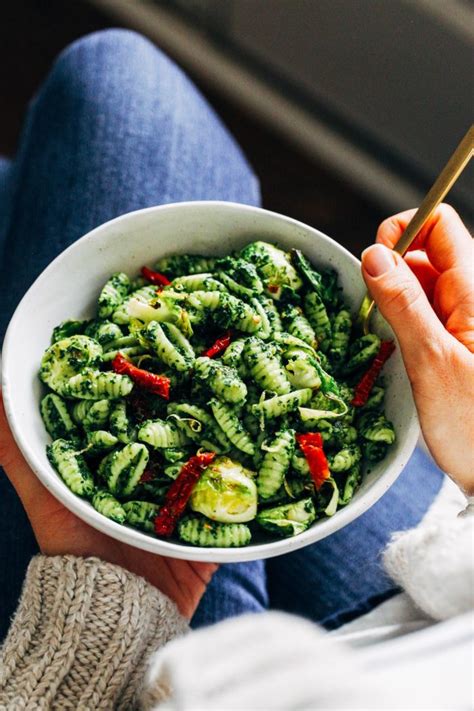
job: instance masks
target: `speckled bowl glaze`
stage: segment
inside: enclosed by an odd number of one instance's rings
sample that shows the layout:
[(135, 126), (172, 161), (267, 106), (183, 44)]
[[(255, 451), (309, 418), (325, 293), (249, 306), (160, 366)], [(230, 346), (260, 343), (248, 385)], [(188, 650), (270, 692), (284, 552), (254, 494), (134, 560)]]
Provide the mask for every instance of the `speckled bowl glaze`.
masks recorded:
[[(360, 273), (360, 262), (336, 242), (315, 229), (282, 215), (243, 205), (220, 202), (190, 202), (150, 208), (123, 215), (98, 227), (83, 237), (56, 258), (33, 284), (20, 303), (10, 323), (3, 348), (3, 392), (7, 416), (17, 442), (33, 470), (53, 495), (75, 514), (95, 528), (135, 547), (166, 556), (201, 561), (232, 562), (274, 557), (311, 544), (337, 531), (361, 515), (387, 491), (407, 464), (418, 438), (418, 424), (409, 384), (398, 349), (385, 368), (387, 385), (386, 412), (395, 425), (397, 440), (384, 461), (372, 467), (350, 504), (330, 518), (316, 523), (300, 536), (234, 549), (199, 548), (162, 540), (114, 522), (97, 513), (89, 503), (72, 494), (48, 462), (45, 451), (49, 439), (40, 416), (39, 407), (42, 387), (37, 374), (42, 355), (49, 342), (53, 327), (66, 318), (86, 318), (92, 315), (99, 290), (113, 271), (124, 271), (133, 276), (145, 264), (152, 264), (157, 257), (183, 252), (224, 255), (256, 239), (273, 242), (286, 249), (293, 247), (303, 250), (316, 266), (336, 268), (345, 294), (355, 312), (365, 292)], [(381, 317), (376, 314), (373, 325), (376, 332), (383, 337), (393, 337), (391, 330)]]

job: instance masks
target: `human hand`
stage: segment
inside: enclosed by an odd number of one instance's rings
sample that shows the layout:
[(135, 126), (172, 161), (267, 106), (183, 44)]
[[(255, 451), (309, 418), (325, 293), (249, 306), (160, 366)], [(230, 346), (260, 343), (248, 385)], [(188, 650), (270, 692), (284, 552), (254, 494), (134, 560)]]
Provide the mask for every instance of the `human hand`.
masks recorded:
[(213, 564), (172, 559), (145, 552), (113, 539), (89, 526), (68, 510), (48, 492), (31, 470), (22, 455), (11, 433), (6, 418), (2, 399), (0, 393), (0, 463), (16, 490), (28, 515), (40, 549), (43, 554), (52, 556), (69, 554), (84, 557), (94, 556), (122, 567), (135, 574), (143, 577), (174, 601), (184, 618), (191, 618), (217, 566)]
[(376, 244), (366, 249), (362, 256), (362, 274), (373, 299), (396, 334), (411, 384), (423, 434), (429, 450), (440, 468), (450, 475), (467, 494), (474, 494), (474, 461), (472, 450), (474, 439), (474, 288), (473, 241), (457, 213), (449, 205), (441, 205), (424, 226), (404, 259), (389, 249), (395, 245), (416, 210), (410, 210), (385, 220), (378, 229)]

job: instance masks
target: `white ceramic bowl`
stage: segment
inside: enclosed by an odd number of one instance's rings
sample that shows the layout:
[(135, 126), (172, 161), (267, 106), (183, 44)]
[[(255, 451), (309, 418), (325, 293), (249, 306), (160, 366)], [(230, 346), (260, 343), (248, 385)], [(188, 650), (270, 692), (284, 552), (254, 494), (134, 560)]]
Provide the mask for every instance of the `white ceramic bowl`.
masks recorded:
[[(223, 256), (257, 238), (277, 243), (284, 248), (296, 247), (303, 250), (316, 266), (336, 268), (347, 299), (355, 311), (365, 293), (360, 273), (360, 262), (341, 246), (320, 232), (288, 217), (244, 205), (220, 202), (189, 202), (150, 208), (123, 215), (94, 229), (57, 257), (37, 279), (23, 298), (10, 322), (3, 350), (3, 392), (7, 416), (17, 442), (33, 470), (52, 494), (79, 517), (97, 529), (138, 548), (171, 557), (218, 562), (244, 561), (281, 555), (315, 542), (333, 533), (357, 518), (384, 494), (404, 468), (415, 446), (418, 435), (417, 419), (409, 384), (399, 351), (395, 352), (385, 368), (387, 382), (386, 411), (395, 426), (398, 440), (382, 463), (373, 466), (350, 504), (330, 518), (316, 523), (307, 531), (295, 537), (236, 549), (213, 549), (193, 547), (165, 541), (114, 522), (97, 513), (89, 503), (72, 494), (48, 462), (45, 451), (49, 439), (39, 413), (39, 403), (43, 388), (37, 376), (42, 353), (49, 344), (53, 327), (67, 318), (86, 318), (92, 315), (99, 290), (113, 271), (124, 271), (133, 276), (145, 264), (152, 264), (158, 257), (175, 253), (198, 253)], [(392, 332), (380, 316), (376, 316), (373, 325), (380, 336), (393, 337)]]

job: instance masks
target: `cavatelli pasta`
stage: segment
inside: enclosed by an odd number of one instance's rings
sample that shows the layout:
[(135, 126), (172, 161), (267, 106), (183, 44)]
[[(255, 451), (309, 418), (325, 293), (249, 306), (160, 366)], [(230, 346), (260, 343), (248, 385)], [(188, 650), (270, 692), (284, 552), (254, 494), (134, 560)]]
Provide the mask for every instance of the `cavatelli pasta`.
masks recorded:
[(145, 335), (149, 342), (152, 348), (163, 362), (170, 367), (180, 372), (187, 372), (192, 366), (194, 359), (194, 352), (191, 346), (187, 340), (173, 324), (160, 324), (156, 321), (152, 321), (148, 325), (145, 331)]
[(47, 446), (47, 455), (50, 462), (59, 473), (66, 484), (71, 491), (79, 496), (89, 498), (93, 495), (95, 488), (93, 477), (84, 459), (80, 453), (76, 451), (74, 444), (64, 439), (57, 439), (52, 444)]
[(361, 436), (366, 440), (373, 442), (382, 442), (388, 445), (394, 444), (395, 439), (395, 432), (392, 423), (381, 413), (369, 411), (361, 416), (358, 423), (358, 429)]
[(283, 483), (285, 475), (290, 467), (295, 447), (295, 439), (293, 430), (282, 430), (263, 448), (265, 452), (261, 464), (257, 477), (257, 488), (259, 496), (264, 500), (270, 498), (279, 490)]
[(84, 451), (89, 455), (96, 455), (109, 451), (117, 445), (119, 441), (113, 434), (105, 430), (93, 430), (86, 433), (86, 447)]
[(122, 504), (126, 517), (126, 521), (130, 526), (141, 529), (148, 532), (153, 532), (154, 528), (154, 521), (158, 513), (160, 506), (154, 503), (145, 501), (129, 501)]
[(126, 520), (126, 512), (118, 500), (107, 490), (99, 488), (95, 491), (91, 502), (93, 506), (98, 512), (117, 523), (123, 524)]
[[(362, 480), (365, 468), (383, 460), (396, 436), (384, 413), (384, 379), (380, 376), (363, 407), (352, 405), (357, 384), (379, 349), (380, 339), (374, 333), (362, 337), (352, 328), (351, 309), (344, 299), (333, 269), (317, 270), (299, 250), (288, 252), (260, 240), (229, 256), (176, 255), (160, 259), (155, 267), (171, 281), (157, 286), (141, 276), (131, 278), (123, 271), (112, 275), (100, 292), (97, 310), (90, 318), (64, 321), (53, 330), (52, 344), (43, 355), (39, 375), (47, 390), (40, 403), (41, 416), (53, 441), (47, 448), (48, 459), (72, 491), (88, 499), (102, 515), (156, 536), (154, 521), (174, 481), (189, 470), (189, 459), (203, 451), (217, 454), (195, 485), (174, 535), (183, 544), (218, 547), (247, 545), (255, 534), (258, 543), (272, 536), (299, 535), (318, 517), (332, 516), (338, 508), (348, 504)], [(319, 433), (331, 473), (317, 490), (306, 457), (294, 434)]]
[(41, 413), (46, 429), (51, 436), (53, 440), (63, 438), (69, 438), (78, 434), (78, 430), (70, 415), (65, 401), (59, 396), (53, 393), (50, 393), (42, 399), (40, 407)]
[(95, 401), (87, 400), (82, 400), (74, 404), (72, 410), (72, 414), (75, 421), (83, 426), (85, 430), (94, 429), (100, 429), (107, 425), (109, 420), (112, 404), (110, 400), (104, 399)]
[(127, 413), (127, 407), (126, 400), (119, 400), (114, 402), (113, 402), (109, 420), (110, 430), (113, 435), (116, 436), (119, 441), (127, 445), (133, 439), (134, 430)]
[(207, 290), (199, 291), (199, 290), (189, 295), (186, 299), (186, 304), (191, 307), (196, 312), (202, 311), (203, 313), (202, 317), (195, 314), (194, 313), (193, 320), (198, 322), (203, 321), (208, 314), (205, 312), (213, 312), (220, 308), (222, 304), (222, 294), (221, 290), (211, 291), (205, 291)]
[(248, 333), (253, 333), (259, 330), (261, 326), (261, 317), (256, 313), (254, 309), (241, 299), (231, 295), (224, 294), (221, 300), (222, 326), (233, 326), (239, 330)]
[(268, 340), (272, 336), (273, 330), (272, 321), (269, 316), (265, 308), (261, 302), (260, 298), (251, 298), (251, 304), (256, 313), (261, 319), (260, 323), (260, 327), (258, 331), (259, 338), (263, 340)]
[(325, 351), (330, 343), (331, 333), (331, 323), (324, 303), (319, 293), (314, 291), (307, 294), (304, 301), (304, 310), (308, 320), (314, 330), (317, 339), (320, 345), (318, 346)]
[(222, 363), (222, 362), (205, 357), (200, 357), (195, 361), (194, 368), (194, 377), (207, 385), (214, 394), (222, 400), (234, 404), (242, 403), (246, 399), (247, 393), (247, 388), (235, 369)]
[(333, 472), (341, 472), (349, 470), (359, 462), (361, 458), (361, 453), (360, 448), (355, 444), (348, 445), (334, 454), (330, 456), (329, 461), (330, 470)]
[(243, 339), (237, 339), (231, 342), (224, 352), (221, 359), (224, 364), (231, 367), (238, 368), (238, 367), (242, 361), (242, 354), (247, 340)]
[[(269, 296), (261, 295), (257, 298), (260, 304), (265, 313), (270, 325), (270, 335), (273, 337), (283, 331), (283, 327), (281, 317), (276, 304)], [(259, 337), (265, 339), (265, 336), (259, 332)]]
[(126, 375), (122, 375), (112, 372), (104, 372), (93, 370), (84, 370), (83, 372), (69, 379), (66, 384), (64, 390), (65, 396), (81, 399), (98, 400), (106, 398), (115, 399), (122, 398), (128, 395), (133, 388), (133, 381)]
[(178, 534), (181, 540), (192, 545), (203, 547), (241, 547), (249, 544), (251, 539), (251, 532), (247, 525), (240, 523), (232, 523), (228, 524), (215, 522), (203, 517), (193, 517), (184, 517), (178, 524)]
[(165, 421), (157, 419), (147, 421), (138, 429), (137, 439), (155, 448), (181, 447), (190, 443), (189, 438), (175, 426), (172, 421)]
[(346, 358), (351, 334), (352, 322), (350, 312), (346, 309), (341, 309), (335, 317), (332, 326), (332, 333), (331, 344), (328, 353), (329, 358), (336, 364), (342, 364)]
[(89, 323), (85, 329), (84, 334), (98, 341), (103, 346), (119, 339), (123, 336), (122, 332), (119, 326), (111, 321), (105, 320), (104, 321), (98, 320), (94, 320)]
[(127, 295), (131, 285), (129, 277), (124, 273), (120, 272), (112, 275), (105, 285), (100, 293), (98, 300), (98, 315), (100, 319), (105, 319), (111, 316), (124, 300)]
[(226, 288), (222, 282), (213, 277), (211, 273), (199, 273), (179, 277), (173, 280), (170, 288), (177, 290), (181, 289), (186, 292), (203, 291), (226, 291)]
[(243, 353), (244, 360), (249, 371), (254, 380), (262, 389), (273, 392), (279, 395), (287, 394), (291, 389), (291, 386), (276, 350), (273, 344), (267, 343), (256, 337), (247, 339)]
[(239, 297), (252, 299), (254, 294), (254, 290), (243, 285), (234, 280), (233, 278), (224, 272), (219, 274), (219, 278), (222, 283), (227, 289), (231, 293)]
[(282, 416), (294, 411), (309, 402), (312, 396), (312, 390), (309, 388), (304, 388), (282, 395), (273, 397), (262, 401), (252, 406), (252, 413), (263, 415), (265, 419), (274, 419)]
[(321, 379), (319, 375), (319, 370), (317, 366), (316, 358), (306, 351), (296, 348), (292, 348), (287, 351), (285, 355), (288, 361), (285, 367), (288, 379), (293, 387), (297, 389), (306, 388), (318, 389), (321, 385)]
[(217, 260), (215, 267), (219, 279), (223, 274), (228, 274), (234, 281), (252, 291), (252, 295), (258, 295), (262, 293), (264, 288), (256, 268), (253, 263), (241, 258), (231, 257), (227, 257)]
[(197, 291), (188, 296), (187, 303), (194, 309), (194, 315), (190, 318), (197, 323), (204, 321), (206, 316), (211, 312), (214, 320), (220, 327), (225, 328), (233, 326), (241, 331), (248, 333), (252, 333), (256, 331), (260, 328), (261, 319), (251, 307), (241, 299), (229, 293), (218, 291), (213, 292)]
[(235, 447), (245, 453), (251, 455), (255, 454), (255, 447), (250, 434), (245, 429), (240, 418), (230, 406), (216, 399), (212, 399), (210, 403), (213, 414), (219, 426), (226, 436)]
[(137, 443), (132, 443), (125, 446), (121, 449), (113, 452), (105, 457), (100, 463), (98, 470), (98, 474), (101, 480), (105, 482), (108, 488), (113, 494), (126, 497), (132, 495), (138, 485), (149, 459), (149, 454), (145, 445)]
[(162, 258), (157, 261), (155, 265), (156, 270), (172, 278), (189, 274), (195, 274), (205, 272), (213, 272), (216, 260), (214, 258), (197, 255), (170, 255), (172, 256)]
[(314, 330), (300, 307), (289, 303), (283, 310), (283, 321), (287, 332), (292, 335), (302, 340), (315, 348), (317, 345), (316, 335)]

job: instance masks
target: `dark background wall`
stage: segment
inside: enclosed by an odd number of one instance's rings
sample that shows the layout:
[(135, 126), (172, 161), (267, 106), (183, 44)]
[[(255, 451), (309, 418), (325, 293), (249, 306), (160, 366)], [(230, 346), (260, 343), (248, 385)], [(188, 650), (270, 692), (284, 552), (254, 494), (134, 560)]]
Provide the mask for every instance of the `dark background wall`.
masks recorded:
[[(304, 221), (331, 235), (357, 254), (373, 240), (377, 225), (384, 216), (379, 206), (358, 193), (357, 189), (344, 183), (325, 166), (314, 162), (236, 106), (219, 96), (201, 78), (200, 87), (242, 145), (261, 180), (264, 206)], [(118, 24), (83, 0), (16, 0), (3, 4), (0, 17), (0, 154), (14, 156), (20, 134), (23, 117), (29, 100), (45, 76), (56, 54), (69, 43), (84, 34)]]

